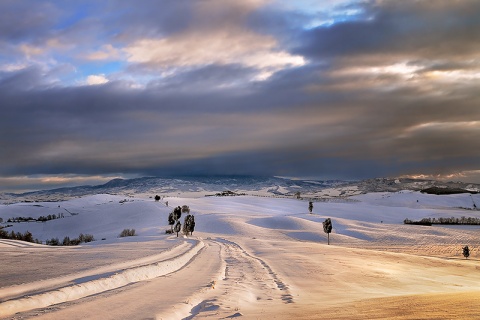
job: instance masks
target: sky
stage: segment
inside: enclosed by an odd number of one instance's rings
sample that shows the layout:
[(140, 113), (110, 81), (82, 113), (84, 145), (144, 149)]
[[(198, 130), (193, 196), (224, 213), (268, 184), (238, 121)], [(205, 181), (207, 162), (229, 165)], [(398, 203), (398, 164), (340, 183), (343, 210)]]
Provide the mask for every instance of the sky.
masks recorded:
[(16, 192), (72, 185), (97, 184), (119, 177), (195, 175), (272, 175), (326, 179), (357, 179), (406, 176), (480, 183), (480, 2), (475, 0), (396, 1), (380, 0), (304, 0), (300, 1), (260, 0), (229, 1), (221, 0), (139, 0), (135, 1), (109, 0), (48, 1), (36, 0), (2, 0), (0, 6), (0, 192)]

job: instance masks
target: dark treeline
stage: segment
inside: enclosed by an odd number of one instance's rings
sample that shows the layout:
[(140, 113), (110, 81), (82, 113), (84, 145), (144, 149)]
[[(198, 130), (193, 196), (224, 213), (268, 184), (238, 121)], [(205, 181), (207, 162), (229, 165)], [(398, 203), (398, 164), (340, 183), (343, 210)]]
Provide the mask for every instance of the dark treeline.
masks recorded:
[(78, 245), (82, 243), (86, 243), (90, 242), (95, 241), (94, 236), (89, 234), (85, 234), (81, 233), (78, 238), (75, 238), (71, 239), (68, 236), (64, 237), (63, 241), (61, 243), (58, 238), (53, 238), (45, 241), (47, 245), (56, 246), (73, 246)]
[(40, 217), (36, 219), (31, 217), (16, 217), (10, 218), (6, 221), (9, 223), (14, 223), (27, 222), (31, 221), (44, 222), (64, 217), (63, 214), (57, 214), (59, 215), (52, 214), (50, 214), (46, 216), (40, 216)]
[(24, 232), (26, 233), (14, 232), (13, 230), (10, 232), (5, 231), (7, 230), (1, 229), (0, 230), (0, 239), (6, 239), (17, 240), (35, 243), (41, 243), (38, 239), (34, 239), (32, 234), (28, 231)]
[(414, 221), (409, 219), (404, 219), (404, 224), (421, 225), (428, 225), (426, 226), (435, 225), (480, 225), (480, 218), (466, 217), (462, 216), (461, 218), (457, 218), (453, 217), (446, 218), (442, 217), (438, 218), (424, 218), (418, 221)]
[[(86, 243), (90, 242), (95, 241), (93, 235), (88, 234), (84, 234), (80, 233), (79, 237), (70, 239), (67, 235), (61, 242), (58, 238), (54, 238), (46, 240), (46, 245), (57, 246), (73, 246), (78, 245), (82, 243)], [(17, 240), (29, 242), (33, 243), (42, 244), (42, 242), (37, 239), (34, 239), (31, 232), (27, 231), (25, 233), (15, 232), (12, 230), (10, 233), (2, 228), (0, 228), (0, 239), (4, 239)]]

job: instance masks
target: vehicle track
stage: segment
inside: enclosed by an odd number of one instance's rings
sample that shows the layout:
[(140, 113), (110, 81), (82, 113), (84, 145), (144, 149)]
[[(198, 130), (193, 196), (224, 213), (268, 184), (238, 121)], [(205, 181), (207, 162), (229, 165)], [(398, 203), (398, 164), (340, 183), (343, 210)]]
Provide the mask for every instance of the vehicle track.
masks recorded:
[(235, 317), (244, 313), (248, 314), (250, 308), (259, 310), (258, 307), (271, 308), (280, 303), (283, 304), (294, 303), (293, 297), (288, 286), (272, 269), (266, 262), (259, 258), (251, 255), (238, 244), (225, 239), (218, 238), (209, 240), (217, 244), (221, 247), (221, 258), (225, 261), (223, 279), (212, 283), (212, 287), (216, 291), (215, 295), (210, 294), (192, 308), (189, 316), (183, 319), (215, 318), (219, 319)]

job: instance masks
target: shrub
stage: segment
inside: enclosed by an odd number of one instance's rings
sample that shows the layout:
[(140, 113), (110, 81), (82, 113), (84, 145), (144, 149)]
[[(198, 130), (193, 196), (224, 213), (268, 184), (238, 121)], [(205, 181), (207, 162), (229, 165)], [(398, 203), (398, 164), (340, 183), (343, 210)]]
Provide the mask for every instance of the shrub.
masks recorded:
[(95, 241), (94, 236), (89, 234), (85, 234), (81, 233), (78, 238), (75, 238), (71, 239), (68, 236), (64, 237), (63, 241), (61, 243), (58, 238), (53, 238), (45, 241), (47, 245), (56, 246), (74, 246), (78, 245), (82, 243), (86, 243), (90, 242)]
[(84, 242), (86, 243), (91, 242), (95, 240), (93, 235), (87, 234), (85, 236), (84, 234), (83, 241)]
[(67, 246), (69, 246), (71, 242), (70, 238), (67, 236), (63, 239), (62, 244), (62, 245)]
[(135, 229), (125, 229), (120, 233), (119, 237), (123, 237), (134, 236), (136, 235), (136, 233)]
[(59, 239), (57, 238), (53, 238), (49, 240), (46, 240), (46, 244), (52, 246), (56, 246), (60, 245)]

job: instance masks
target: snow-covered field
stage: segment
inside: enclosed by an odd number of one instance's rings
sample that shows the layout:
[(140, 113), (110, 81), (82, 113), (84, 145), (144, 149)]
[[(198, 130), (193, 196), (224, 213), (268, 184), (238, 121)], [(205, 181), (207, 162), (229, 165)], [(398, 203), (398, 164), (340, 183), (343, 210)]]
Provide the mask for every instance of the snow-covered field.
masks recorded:
[[(172, 197), (156, 202), (146, 196), (128, 197), (101, 194), (60, 202), (19, 203), (0, 206), (0, 218), (16, 232), (29, 231), (42, 242), (52, 238), (77, 237), (80, 233), (93, 235), (96, 241), (78, 246), (55, 247), (10, 240), (0, 240), (1, 263), (0, 282), (0, 318), (13, 319), (245, 319), (480, 319), (480, 269), (479, 264), (480, 226), (426, 226), (404, 225), (403, 219), (419, 220), (428, 217), (480, 217), (480, 211), (472, 210), (480, 205), (480, 195), (467, 194), (439, 196), (410, 191), (392, 193), (372, 193), (350, 197), (348, 201), (332, 201), (314, 202), (313, 214), (308, 214), (308, 200), (250, 196), (228, 197)], [(192, 236), (166, 234), (168, 214), (178, 205), (188, 205), (195, 216), (196, 228)], [(50, 215), (64, 215), (59, 219), (43, 222), (6, 223), (7, 219), (15, 217), (37, 217)], [(329, 246), (321, 223), (327, 218), (332, 218), (333, 228)], [(136, 230), (136, 236), (119, 238), (120, 231), (127, 228)], [(467, 244), (470, 248), (470, 259), (463, 259), (461, 248)]]

